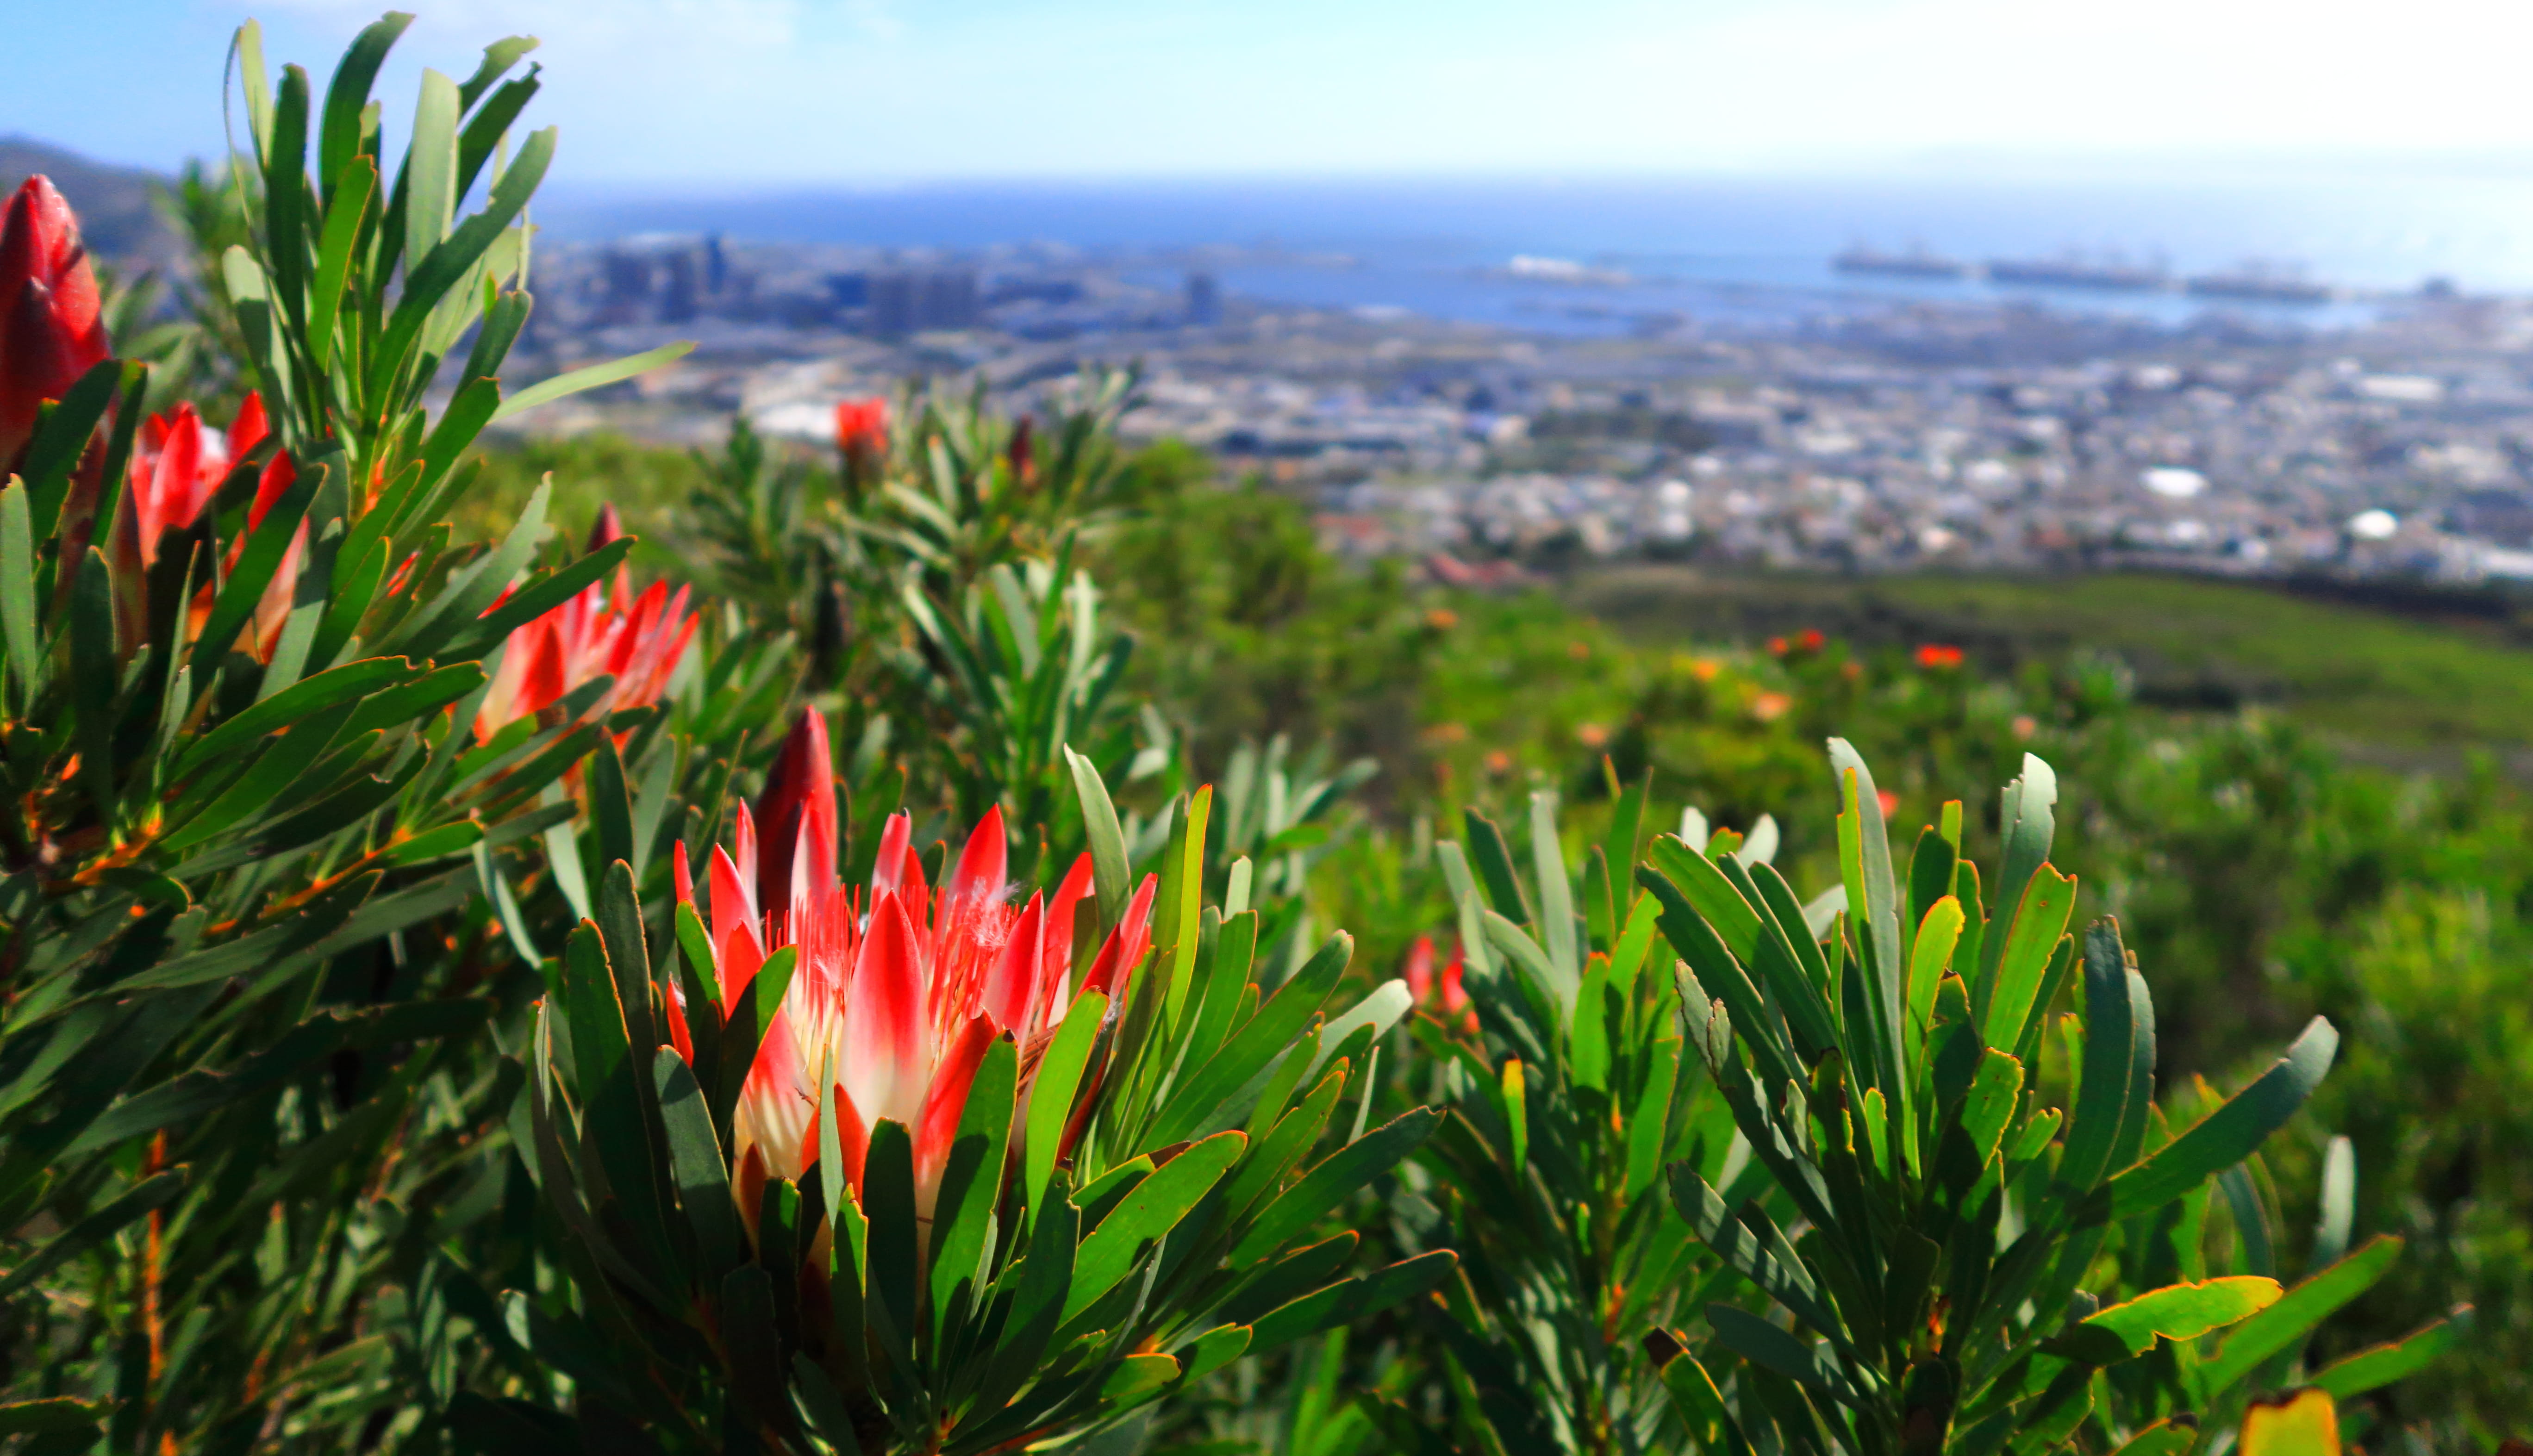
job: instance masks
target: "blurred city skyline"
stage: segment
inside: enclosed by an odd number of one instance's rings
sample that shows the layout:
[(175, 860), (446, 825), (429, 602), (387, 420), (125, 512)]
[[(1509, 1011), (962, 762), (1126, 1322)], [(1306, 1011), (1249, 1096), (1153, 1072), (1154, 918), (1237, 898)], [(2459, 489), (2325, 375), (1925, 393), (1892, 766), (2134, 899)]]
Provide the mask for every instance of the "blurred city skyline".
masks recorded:
[[(843, 0), (457, 0), (424, 6), (380, 93), (406, 97), (420, 65), (463, 75), (483, 42), (511, 31), (540, 35), (548, 85), (530, 118), (563, 128), (558, 184), (718, 191), (969, 179), (1889, 171), (1989, 175), (2175, 174), (2306, 168), (2533, 174), (2533, 112), (2515, 103), (2514, 60), (2533, 40), (2533, 11), (2455, 0), (2290, 6), (2259, 0), (2142, 0), (2117, 10), (1978, 0), (1731, 0), (1690, 8), (1619, 0), (1359, 4), (1296, 0), (1272, 11), (1219, 3)], [(22, 8), (0, 88), (0, 131), (57, 143), (108, 161), (163, 168), (219, 150), (219, 56), (244, 9), (193, 0), (111, 0), (97, 6)], [(282, 0), (257, 7), (271, 57), (324, 74), (375, 6), (350, 0)]]

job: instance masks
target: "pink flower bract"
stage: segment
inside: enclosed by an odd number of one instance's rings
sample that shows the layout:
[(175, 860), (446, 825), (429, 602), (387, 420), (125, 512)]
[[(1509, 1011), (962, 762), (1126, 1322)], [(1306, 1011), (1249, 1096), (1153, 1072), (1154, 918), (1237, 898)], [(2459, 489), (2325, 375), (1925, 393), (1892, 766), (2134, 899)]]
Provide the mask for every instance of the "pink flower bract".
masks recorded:
[[(1008, 881), (1006, 829), (997, 808), (973, 828), (944, 886), (929, 888), (903, 812), (886, 822), (869, 887), (847, 887), (836, 872), (839, 814), (823, 718), (812, 709), (797, 720), (753, 816), (741, 807), (731, 846), (714, 850), (706, 893), (725, 1016), (735, 1009), (768, 957), (785, 946), (797, 947), (799, 961), (744, 1083), (734, 1126), (736, 1192), (745, 1214), (768, 1179), (798, 1179), (817, 1160), (821, 1068), (833, 1083), (846, 1179), (858, 1194), (871, 1133), (882, 1118), (906, 1126), (913, 1139), (918, 1210), (927, 1220), (975, 1072), (996, 1039), (1011, 1037), (1022, 1050), (1024, 1107), (1038, 1049), (1084, 993), (1112, 992), (1148, 950), (1155, 882), (1149, 875), (1076, 984), (1071, 951), (1075, 905), (1093, 892), (1090, 857), (1083, 854), (1052, 892), (1034, 887), (1023, 903)], [(691, 874), (679, 844), (676, 861), (679, 899), (694, 903)], [(672, 1035), (688, 1055), (681, 1016), (672, 1016)]]

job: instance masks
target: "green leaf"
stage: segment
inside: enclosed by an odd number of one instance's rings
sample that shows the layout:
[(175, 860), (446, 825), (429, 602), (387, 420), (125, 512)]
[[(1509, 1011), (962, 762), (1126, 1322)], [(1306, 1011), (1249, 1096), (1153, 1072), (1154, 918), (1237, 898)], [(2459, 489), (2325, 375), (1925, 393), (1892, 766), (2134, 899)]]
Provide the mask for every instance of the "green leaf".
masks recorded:
[(682, 358), (696, 347), (694, 341), (678, 341), (634, 355), (573, 370), (539, 382), (504, 400), (490, 418), (495, 423), (571, 394), (619, 382)]
[(1736, 1218), (1722, 1196), (1684, 1160), (1671, 1167), (1673, 1204), (1696, 1236), (1722, 1262), (1750, 1281), (1816, 1332), (1843, 1340), (1845, 1325), (1825, 1304), (1807, 1266), (1760, 1206), (1745, 1202), (1745, 1217)]
[(196, 1069), (127, 1099), (90, 1125), (67, 1150), (73, 1155), (101, 1150), (130, 1137), (179, 1123), (197, 1120), (243, 1097), (286, 1083), (336, 1051), (461, 1034), (483, 1025), (491, 1009), (489, 1003), (475, 998), (401, 1003), (356, 1011), (330, 1009), (318, 1013), (236, 1065), (225, 1070)]
[(1428, 1293), (1449, 1277), (1457, 1265), (1457, 1254), (1451, 1250), (1434, 1250), (1359, 1277), (1343, 1280), (1287, 1302), (1256, 1320), (1249, 1347), (1252, 1352), (1263, 1352), (1313, 1334), (1367, 1319)]
[(555, 570), (536, 575), (511, 596), (473, 620), (441, 650), (458, 656), (489, 652), (520, 626), (558, 607), (599, 580), (622, 561), (633, 546), (633, 538), (624, 536)]
[[(2277, 1303), (2283, 1293), (2276, 1281), (2256, 1276), (2233, 1276), (2163, 1287), (2103, 1310), (2082, 1322), (2078, 1329), (2104, 1332), (2118, 1340), (2130, 1358), (2150, 1350), (2158, 1337), (2184, 1343), (2236, 1323)], [(2077, 1357), (2098, 1365), (2090, 1343)]]
[(1673, 836), (1657, 836), (1648, 852), (1648, 864), (1676, 889), (1738, 961), (1747, 963), (1756, 953), (1761, 930), (1761, 916), (1751, 904), (1714, 863)]
[(320, 143), (319, 174), (330, 184), (357, 152), (362, 137), (363, 112), (369, 104), (371, 89), (389, 50), (415, 18), (410, 14), (390, 12), (364, 28), (350, 43), (327, 88)]
[(682, 1210), (692, 1230), (706, 1278), (718, 1280), (745, 1259), (745, 1248), (723, 1156), (713, 1131), (711, 1114), (692, 1072), (673, 1048), (663, 1047), (654, 1054), (652, 1071), (659, 1098), (673, 1177)]
[[(362, 156), (353, 160), (335, 183), (335, 193), (327, 206), (310, 301), (307, 342), (313, 368), (324, 372), (331, 358), (338, 316), (346, 289), (354, 249), (379, 180), (375, 161)], [(426, 71), (426, 98), (429, 78), (437, 74)]]
[[(1174, 1141), (1248, 1119), (1254, 1109), (1261, 1116), (1279, 1116), (1281, 1110), (1248, 1100), (1259, 1094), (1262, 1074), (1293, 1045), (1325, 1003), (1351, 958), (1352, 939), (1341, 932), (1334, 935), (1245, 1022), (1234, 1027), (1220, 1048), (1197, 1075), (1178, 1086), (1149, 1132), (1152, 1142)], [(1292, 1070), (1291, 1079), (1297, 1081), (1308, 1061)]]
[(1973, 986), (1974, 1010), (1980, 1013), (1983, 1042), (1992, 1047), (2017, 1048), (2032, 1016), (2046, 1009), (2034, 1005), (2050, 961), (2072, 914), (2077, 886), (2073, 878), (2062, 876), (2044, 862), (2033, 871), (2005, 939), (1992, 983), (1985, 980)]
[(2300, 1108), (2330, 1067), (2339, 1035), (2327, 1019), (2317, 1017), (2270, 1070), (2189, 1131), (2110, 1182), (2109, 1216), (2115, 1219), (2155, 1208), (2197, 1186), (2211, 1174), (2244, 1159)]
[(1677, 1335), (1658, 1329), (1645, 1335), (1645, 1342), (1677, 1411), (1689, 1429), (1695, 1449), (1717, 1451), (1723, 1456), (1750, 1456), (1750, 1447), (1708, 1370), (1688, 1353)]
[(1181, 1357), (1184, 1369), (1180, 1378), (1183, 1385), (1190, 1385), (1247, 1353), (1253, 1337), (1253, 1327), (1243, 1324), (1225, 1324), (1207, 1331), (1186, 1347)]
[(1066, 746), (1063, 752), (1077, 790), (1093, 864), (1094, 884), (1100, 911), (1100, 932), (1102, 936), (1122, 920), (1131, 884), (1123, 833), (1103, 783), (1091, 761)]
[(513, 161), (495, 184), (484, 210), (466, 219), (422, 260), (408, 260), (405, 285), (373, 364), (374, 387), (407, 367), (413, 346), (432, 314), (450, 291), (459, 286), (523, 210), (550, 164), (556, 144), (556, 130), (550, 127), (528, 135)]
[(1259, 1263), (1375, 1179), (1389, 1171), (1432, 1133), (1442, 1115), (1435, 1107), (1420, 1107), (1403, 1114), (1328, 1156), (1273, 1201), (1237, 1244), (1226, 1261), (1234, 1270)]
[[(2001, 835), (2005, 844), (2004, 863), (1993, 902), (1999, 907), (2020, 907), (2030, 876), (2047, 859), (2054, 830), (2053, 808), (2058, 788), (2054, 769), (2029, 752), (2023, 757), (2022, 774), (2002, 790)], [(1965, 977), (1975, 986), (1991, 982), (2005, 947), (2005, 936), (1993, 933), (1982, 936), (1977, 977)], [(1960, 868), (1975, 871), (1975, 867), (1964, 860)], [(1973, 907), (1970, 897), (1964, 896), (1965, 906)], [(1988, 998), (1976, 998), (1983, 1010)]]
[(1070, 1009), (1042, 1055), (1030, 1090), (1024, 1157), (1026, 1197), (1030, 1223), (1033, 1226), (1043, 1202), (1062, 1147), (1063, 1134), (1109, 1004), (1105, 993), (1086, 992)]
[(1072, 1286), (1064, 1303), (1061, 1319), (1068, 1323), (1116, 1286), (1151, 1249), (1155, 1248), (1214, 1186), (1247, 1146), (1246, 1134), (1229, 1130), (1194, 1144), (1143, 1180), (1102, 1219), (1079, 1248)]
[(2184, 1456), (2197, 1442), (2200, 1432), (2195, 1425), (2179, 1424), (2171, 1420), (2161, 1420), (2140, 1429), (2115, 1450), (2114, 1456)]
[(1098, 1394), (1100, 1404), (1112, 1411), (1136, 1405), (1156, 1395), (1180, 1377), (1179, 1362), (1171, 1356), (1158, 1354), (1138, 1354), (1124, 1358), (1102, 1382)]
[(2097, 1187), (2111, 1165), (2123, 1132), (2132, 1121), (2143, 1124), (2151, 1084), (2137, 1075), (2141, 1037), (2145, 1047), (2145, 1075), (2150, 1078), (2152, 1063), (2151, 1004), (2141, 977), (2128, 967), (2116, 921), (2105, 917), (2087, 928), (2084, 963), (2086, 1005), (2081, 1080), (2058, 1172), (2059, 1183), (2081, 1195)]
[(2219, 1393), (2247, 1376), (2268, 1359), (2299, 1343), (2324, 1319), (2368, 1290), (2387, 1272), (2400, 1253), (2402, 1241), (2387, 1235), (2377, 1235), (2355, 1252), (2298, 1283), (2279, 1299), (2230, 1331), (2215, 1355), (2201, 1365), (2200, 1375), (2205, 1390)]
[(1908, 1031), (1914, 1039), (1921, 1039), (1931, 1026), (1935, 996), (1943, 974), (1950, 966), (1965, 924), (1965, 914), (1960, 902), (1948, 894), (1933, 902), (1922, 917), (1913, 943), (1907, 989)]
[(1474, 807), (1463, 812), (1468, 836), (1468, 854), (1483, 880), (1488, 903), (1494, 911), (1516, 926), (1529, 926), (1537, 920), (1520, 887), (1509, 849), (1500, 829)]
[(426, 67), (422, 76), (404, 177), (404, 221), (403, 258), (421, 260), (446, 236), (456, 208), (457, 129), (464, 102), (456, 83), (442, 73)]
[(24, 485), (12, 480), (0, 494), (0, 644), (4, 642), (17, 705), (30, 702), (35, 688), (41, 685), (46, 665), (38, 645), (39, 636), (34, 602), (34, 574), (29, 494)]
[(931, 1287), (935, 1341), (940, 1339), (964, 1298), (973, 1298), (987, 1235), (1000, 1199), (1018, 1073), (1018, 1047), (1008, 1031), (991, 1042), (970, 1084), (958, 1127), (939, 1185), (933, 1216)]
[(173, 768), (177, 778), (229, 756), (255, 740), (304, 719), (322, 709), (420, 677), (415, 665), (407, 659), (382, 657), (350, 663), (304, 679), (245, 709), (190, 743)]
[(1582, 973), (1571, 890), (1557, 828), (1557, 797), (1553, 791), (1541, 790), (1530, 794), (1530, 810), (1534, 870), (1540, 901), (1540, 926), (1550, 961), (1558, 974), (1557, 983), (1567, 1000), (1561, 1010), (1571, 1010), (1571, 997)]
[(112, 1403), (103, 1401), (89, 1402), (64, 1396), (0, 1404), (0, 1434), (39, 1434), (90, 1430), (113, 1410)]
[[(1831, 761), (1844, 786), (1842, 816), (1854, 816), (1852, 837), (1842, 826), (1842, 862), (1859, 931), (1856, 939), (1870, 982), (1863, 1002), (1878, 1030), (1870, 1053), (1877, 1072), (1867, 1084), (1897, 1086), (1902, 1060), (1900, 1029), (1904, 998), (1899, 891), (1893, 871), (1888, 829), (1869, 768), (1848, 740), (1832, 737), (1828, 745)], [(1856, 847), (1852, 854), (1844, 847), (1852, 840)]]
[(1851, 1405), (1861, 1405), (1861, 1399), (1825, 1352), (1808, 1345), (1793, 1334), (1745, 1310), (1719, 1303), (1707, 1306), (1708, 1324), (1721, 1342), (1753, 1365)]
[(2465, 1306), (2456, 1318), (2431, 1324), (2400, 1341), (2377, 1346), (2345, 1358), (2309, 1376), (2306, 1383), (2327, 1391), (2336, 1399), (2347, 1399), (2406, 1377), (2452, 1351), (2465, 1334)]
[(2016, 1109), (2024, 1080), (2024, 1068), (2009, 1054), (1986, 1048), (1960, 1110), (1959, 1123), (1981, 1166), (1996, 1154), (2006, 1129)]
[(190, 1167), (182, 1165), (146, 1180), (71, 1226), (0, 1278), (0, 1299), (11, 1298), (67, 1260), (88, 1252), (127, 1224), (168, 1204), (184, 1191), (190, 1179)]
[(866, 1155), (862, 1204), (868, 1223), (867, 1272), (871, 1316), (883, 1320), (901, 1342), (916, 1329), (917, 1274), (920, 1265), (912, 1139), (907, 1129), (895, 1120), (882, 1118), (873, 1126)]

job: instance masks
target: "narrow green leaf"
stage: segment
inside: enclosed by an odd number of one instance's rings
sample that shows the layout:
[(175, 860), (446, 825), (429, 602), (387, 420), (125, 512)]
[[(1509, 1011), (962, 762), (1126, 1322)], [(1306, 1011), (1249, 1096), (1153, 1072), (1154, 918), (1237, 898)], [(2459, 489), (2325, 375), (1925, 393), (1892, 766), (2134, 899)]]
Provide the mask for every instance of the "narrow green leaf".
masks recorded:
[(1235, 1270), (1257, 1264), (1338, 1206), (1346, 1198), (1391, 1169), (1430, 1135), (1442, 1116), (1436, 1108), (1420, 1107), (1403, 1114), (1330, 1155), (1275, 1199), (1236, 1245), (1227, 1261)]
[(1981, 1017), (1982, 1038), (1990, 1047), (2017, 1048), (2032, 1016), (2045, 1009), (2034, 1005), (2052, 958), (2071, 918), (2077, 886), (2073, 878), (2060, 875), (2045, 862), (2034, 869), (2007, 934), (1992, 982), (1973, 986), (1974, 1007)]
[[(1534, 870), (1539, 896), (1540, 926), (1550, 961), (1559, 972), (1559, 984), (1569, 991), (1579, 983), (1582, 968), (1577, 940), (1571, 890), (1557, 828), (1557, 795), (1544, 789), (1530, 794), (1530, 813)], [(1571, 1010), (1570, 1000), (1561, 1010)]]
[(2211, 1174), (2246, 1157), (2300, 1108), (2330, 1067), (2339, 1035), (2327, 1020), (2317, 1016), (2284, 1055), (2267, 1073), (2193, 1128), (2110, 1183), (2109, 1216), (2115, 1219), (2155, 1208), (2197, 1186)]
[(1093, 863), (1094, 882), (1100, 912), (1100, 931), (1103, 935), (1122, 920), (1130, 887), (1128, 863), (1122, 830), (1104, 785), (1091, 761), (1067, 746), (1063, 750), (1079, 798)]
[(1247, 1146), (1246, 1135), (1230, 1130), (1194, 1144), (1144, 1179), (1103, 1218), (1083, 1242), (1076, 1258), (1075, 1275), (1063, 1307), (1062, 1320), (1068, 1323), (1111, 1290), (1177, 1226), (1233, 1164)]
[(307, 342), (313, 367), (322, 373), (327, 369), (335, 342), (336, 322), (346, 290), (354, 250), (379, 180), (375, 161), (359, 156), (348, 165), (345, 176), (335, 180), (334, 194), (327, 206), (310, 299)]
[(27, 487), (13, 480), (0, 493), (0, 642), (5, 644), (15, 704), (24, 708), (43, 681), (47, 665), (40, 651), (34, 597), (33, 538)]
[(1029, 1095), (1025, 1149), (1025, 1192), (1030, 1222), (1033, 1227), (1046, 1196), (1062, 1145), (1062, 1137), (1089, 1060), (1109, 1005), (1104, 992), (1086, 992), (1071, 1008), (1041, 1056)]
[(745, 1249), (721, 1149), (714, 1136), (711, 1115), (692, 1071), (672, 1048), (662, 1047), (654, 1054), (652, 1071), (661, 1107), (675, 1185), (707, 1279), (718, 1280), (744, 1260)]
[(696, 347), (694, 341), (678, 341), (634, 355), (573, 370), (534, 384), (503, 400), (490, 418), (494, 424), (563, 397), (630, 379), (682, 358)]
[(44, 1245), (0, 1279), (0, 1299), (11, 1298), (65, 1261), (88, 1252), (129, 1223), (168, 1204), (187, 1188), (191, 1169), (182, 1165), (147, 1179), (82, 1219)]
[(1007, 1032), (991, 1042), (970, 1084), (961, 1118), (938, 1188), (933, 1217), (930, 1282), (934, 1340), (939, 1341), (965, 1300), (974, 1298), (985, 1243), (1000, 1200), (1018, 1072), (1018, 1046)]
[(2336, 1399), (2346, 1399), (2381, 1387), (2414, 1373), (2452, 1351), (2465, 1334), (2465, 1322), (2459, 1317), (2432, 1324), (2398, 1342), (2376, 1346), (2345, 1358), (2309, 1376), (2306, 1384), (2325, 1390)]
[(1304, 1295), (1278, 1307), (1256, 1320), (1249, 1349), (1261, 1353), (1303, 1337), (1365, 1320), (1427, 1294), (1450, 1276), (1457, 1266), (1457, 1254), (1451, 1250), (1435, 1250), (1355, 1278), (1347, 1279)]
[(2233, 1276), (2163, 1287), (2105, 1309), (2083, 1321), (2083, 1328), (2105, 1331), (2126, 1343), (2129, 1355), (2144, 1355), (2158, 1338), (2187, 1342), (2236, 1323), (2264, 1310), (2274, 1307), (2283, 1293), (2275, 1280), (2252, 1276)]
[[(67, 1433), (92, 1430), (115, 1409), (110, 1401), (92, 1402), (62, 1396), (0, 1404), (0, 1435)], [(29, 1449), (48, 1449), (40, 1445)]]
[(1707, 1307), (1708, 1324), (1720, 1341), (1758, 1368), (1780, 1374), (1819, 1393), (1852, 1405), (1861, 1405), (1861, 1398), (1827, 1356), (1775, 1324), (1733, 1306), (1712, 1304)]
[(2214, 1356), (2201, 1365), (2200, 1375), (2206, 1390), (2220, 1393), (2250, 1374), (2268, 1359), (2300, 1343), (2320, 1322), (2373, 1286), (2388, 1271), (2403, 1248), (2400, 1239), (2379, 1234), (2355, 1252), (2298, 1283), (2281, 1298), (2231, 1330)]

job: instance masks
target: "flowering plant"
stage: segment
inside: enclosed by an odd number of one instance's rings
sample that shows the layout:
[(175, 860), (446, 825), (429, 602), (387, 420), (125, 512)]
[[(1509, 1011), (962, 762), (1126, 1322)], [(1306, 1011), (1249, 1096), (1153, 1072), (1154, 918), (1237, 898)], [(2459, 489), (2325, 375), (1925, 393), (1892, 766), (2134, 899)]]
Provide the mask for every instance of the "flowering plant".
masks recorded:
[[(1403, 1159), (1435, 1125), (1430, 1108), (1328, 1136), (1351, 1069), (1407, 1005), (1394, 981), (1333, 1020), (1322, 1015), (1349, 954), (1340, 935), (1264, 1000), (1250, 978), (1257, 916), (1241, 903), (1205, 907), (1200, 877), (1208, 791), (1181, 803), (1159, 873), (1130, 888), (1113, 812), (1095, 775), (1076, 759), (1091, 850), (1015, 908), (1000, 816), (979, 823), (936, 891), (903, 815), (888, 818), (864, 889), (842, 883), (837, 848), (844, 828), (821, 720), (803, 715), (756, 806), (677, 904), (677, 978), (659, 982), (625, 866), (611, 867), (596, 918), (573, 936), (531, 1053), (534, 1169), (568, 1230), (584, 1311), (554, 1332), (555, 1355), (603, 1347), (638, 1365), (574, 1369), (583, 1430), (644, 1427), (668, 1449), (708, 1449), (733, 1429), (773, 1449), (944, 1452), (1014, 1450), (1098, 1428), (1234, 1360), (1416, 1297), (1450, 1270), (1446, 1251), (1348, 1277), (1354, 1235), (1317, 1239), (1317, 1220)], [(464, 1418), (488, 1431), (524, 1415), (482, 1400)]]

